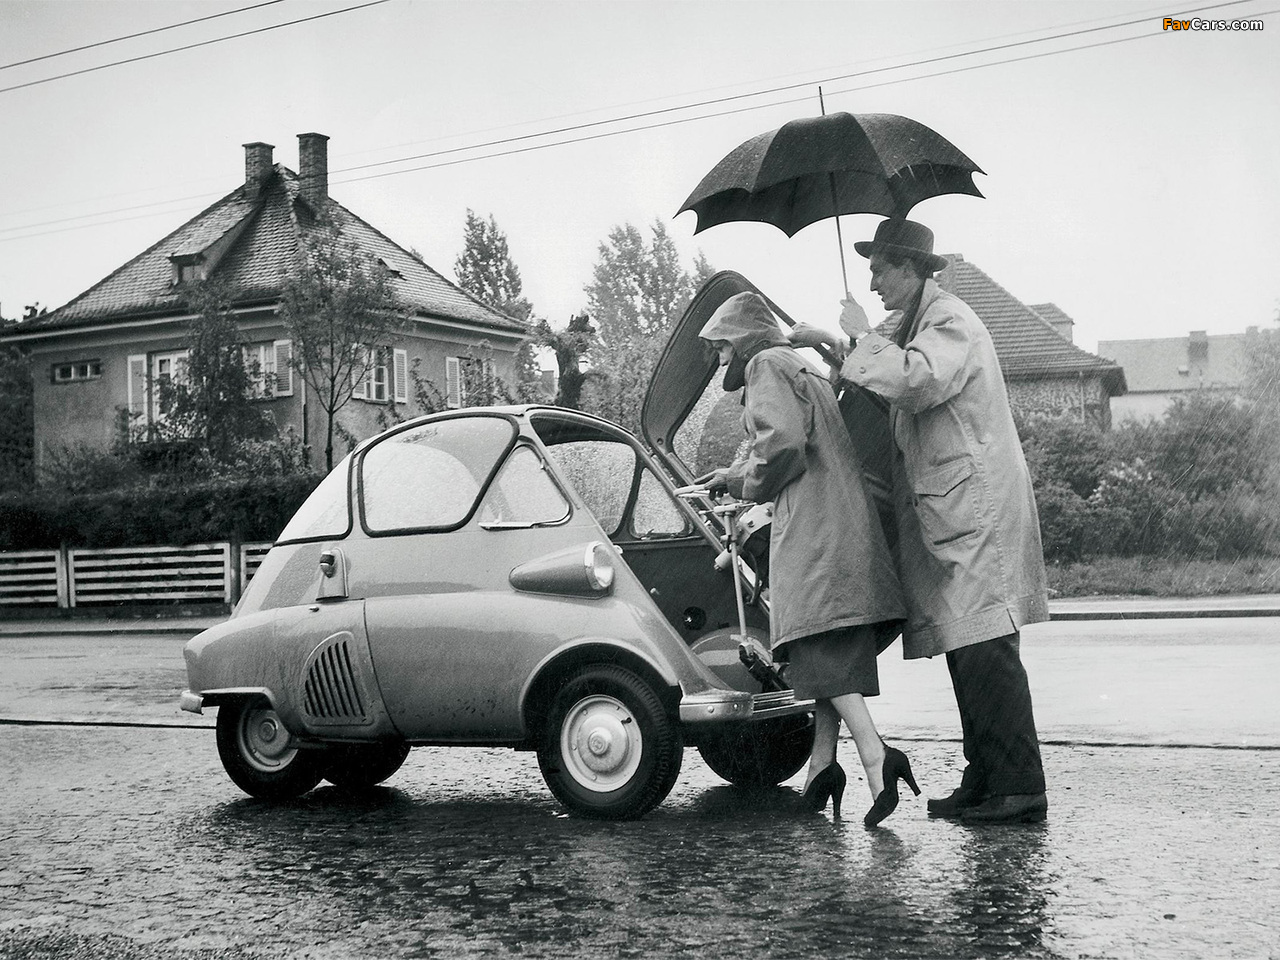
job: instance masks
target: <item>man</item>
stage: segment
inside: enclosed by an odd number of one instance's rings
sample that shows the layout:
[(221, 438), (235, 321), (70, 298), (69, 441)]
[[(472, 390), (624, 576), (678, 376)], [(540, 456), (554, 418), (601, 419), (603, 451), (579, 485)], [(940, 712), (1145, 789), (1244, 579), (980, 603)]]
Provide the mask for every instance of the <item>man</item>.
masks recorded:
[(1019, 654), (1019, 629), (1025, 624), (1048, 620), (1046, 579), (1034, 495), (991, 337), (975, 313), (960, 299), (941, 290), (931, 276), (947, 263), (933, 252), (933, 233), (922, 224), (896, 218), (881, 222), (872, 241), (854, 244), (859, 254), (870, 259), (871, 288), (899, 318), (892, 340), (873, 332), (861, 307), (846, 299), (840, 321), (851, 342), (842, 345), (822, 329), (802, 323), (791, 332), (792, 343), (808, 346), (824, 343), (849, 350), (839, 376), (888, 399), (895, 447), (892, 473), (898, 537), (898, 566), (909, 609), (902, 642), (907, 659), (945, 653), (960, 714), (967, 765), (960, 785), (946, 798), (929, 800), (929, 815), (979, 822), (1043, 821), (1047, 811), (1044, 780), (1028, 682)]

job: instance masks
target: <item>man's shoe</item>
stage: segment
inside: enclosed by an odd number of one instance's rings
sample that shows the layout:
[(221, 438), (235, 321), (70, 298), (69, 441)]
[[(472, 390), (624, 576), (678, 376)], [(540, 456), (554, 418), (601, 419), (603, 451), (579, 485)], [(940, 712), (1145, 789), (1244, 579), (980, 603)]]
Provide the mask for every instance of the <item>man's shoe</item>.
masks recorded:
[(947, 797), (927, 800), (927, 808), (929, 817), (952, 818), (959, 817), (963, 811), (978, 805), (983, 799), (977, 790), (962, 786), (957, 788)]
[(989, 797), (981, 803), (964, 809), (960, 814), (961, 821), (965, 823), (992, 823), (1041, 822), (1046, 819), (1048, 805), (1046, 794), (1042, 792), (1033, 794), (997, 795)]

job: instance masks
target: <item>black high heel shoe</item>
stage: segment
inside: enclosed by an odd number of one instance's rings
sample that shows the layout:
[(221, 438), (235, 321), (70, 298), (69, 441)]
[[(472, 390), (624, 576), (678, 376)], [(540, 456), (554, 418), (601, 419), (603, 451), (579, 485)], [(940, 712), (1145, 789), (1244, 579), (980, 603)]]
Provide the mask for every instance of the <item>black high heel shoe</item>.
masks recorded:
[(834, 761), (817, 774), (803, 793), (803, 801), (806, 807), (815, 812), (820, 812), (825, 808), (828, 797), (832, 801), (834, 817), (839, 818), (842, 798), (846, 783), (846, 775), (839, 763)]
[(864, 826), (869, 828), (877, 825), (889, 816), (897, 807), (899, 800), (897, 784), (898, 779), (905, 781), (917, 797), (921, 792), (917, 785), (911, 770), (908, 758), (900, 750), (886, 746), (882, 769), (884, 787), (874, 801), (872, 806), (864, 818)]

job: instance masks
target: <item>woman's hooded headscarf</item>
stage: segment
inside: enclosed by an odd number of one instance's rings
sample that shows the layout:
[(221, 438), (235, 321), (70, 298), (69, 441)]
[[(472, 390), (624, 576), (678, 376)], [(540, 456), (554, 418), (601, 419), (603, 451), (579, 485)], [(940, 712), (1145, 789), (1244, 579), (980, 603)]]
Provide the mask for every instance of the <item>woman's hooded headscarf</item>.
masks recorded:
[(745, 385), (745, 367), (752, 357), (768, 347), (789, 345), (772, 312), (759, 294), (748, 291), (731, 296), (713, 314), (699, 333), (700, 338), (714, 344), (718, 341), (728, 342), (733, 348), (734, 356), (725, 374), (724, 387), (726, 391), (737, 390)]

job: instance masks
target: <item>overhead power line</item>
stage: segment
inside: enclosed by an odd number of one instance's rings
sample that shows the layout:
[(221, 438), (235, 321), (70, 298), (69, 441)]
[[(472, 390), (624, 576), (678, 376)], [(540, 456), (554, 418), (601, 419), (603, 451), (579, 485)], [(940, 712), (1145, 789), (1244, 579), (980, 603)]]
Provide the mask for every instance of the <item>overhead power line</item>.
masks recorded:
[(0, 88), (0, 93), (6, 93), (30, 87), (123, 65), (142, 61), (245, 37), (367, 8), (388, 2), (388, 0), (370, 0), (364, 3), (299, 19), (185, 45), (65, 73), (45, 78)]
[(0, 70), (26, 65), (145, 36), (257, 9), (279, 3), (285, 0), (266, 0), (260, 3), (143, 31), (92, 43), (6, 64), (0, 64)]
[[(552, 136), (722, 104), (888, 72), (929, 65), (957, 59), (1006, 50), (1151, 22), (1150, 16), (1115, 24), (1070, 31), (1042, 38), (1010, 42), (969, 51), (928, 58), (903, 64), (880, 67), (817, 79), (810, 79), (741, 94), (736, 94), (596, 121), (592, 121), (524, 135), (494, 140), (390, 160), (380, 161), (343, 168), (331, 173), (340, 173), (391, 165)], [(1228, 0), (1223, 2), (1183, 11), (1179, 16), (1250, 2), (1252, 0)], [(1107, 44), (1094, 44), (1061, 51), (1048, 51), (1024, 59), (1089, 48)], [(1107, 43), (1125, 42), (1159, 34), (1145, 34)], [(570, 139), (556, 144), (578, 142)], [(989, 65), (1013, 61), (996, 61)], [(901, 78), (898, 82), (916, 78)], [(779, 101), (783, 104), (797, 101)], [(638, 129), (654, 129), (650, 126)]]
[[(392, 160), (354, 166), (330, 171), (334, 175), (418, 160), (434, 159), (462, 152), (515, 144), (530, 140), (583, 131), (602, 126), (646, 119), (675, 112), (725, 104), (736, 101), (900, 70), (1041, 43), (1149, 22), (1149, 17), (1141, 20), (1066, 32), (1038, 39), (990, 46), (962, 53), (923, 59), (893, 66), (870, 69), (826, 78), (777, 86), (749, 93), (717, 98), (615, 118), (562, 127), (537, 133), (495, 140)], [(570, 137), (549, 142), (517, 146), (477, 156), (459, 157), (411, 167), (331, 180), (334, 184), (349, 183), (457, 165), (673, 126), (812, 100), (812, 93), (801, 96), (635, 126)], [(1162, 35), (1158, 33), (1146, 33), (952, 68), (832, 90), (829, 95), (837, 95), (1114, 45)], [(113, 213), (122, 213), (176, 201), (160, 202), (10, 228), (0, 228), (0, 232), (28, 229)], [(144, 218), (155, 214), (135, 216), (0, 239), (1, 242)], [(1230, 0), (1223, 2), (1182, 11), (1179, 16), (1245, 3), (1251, 0)], [(1280, 8), (1249, 14), (1259, 18), (1277, 13)]]

